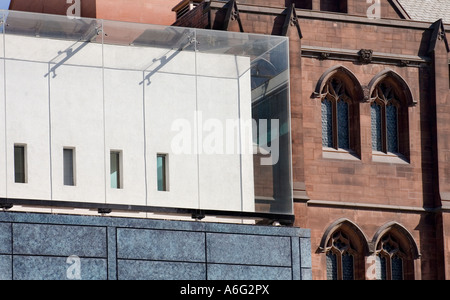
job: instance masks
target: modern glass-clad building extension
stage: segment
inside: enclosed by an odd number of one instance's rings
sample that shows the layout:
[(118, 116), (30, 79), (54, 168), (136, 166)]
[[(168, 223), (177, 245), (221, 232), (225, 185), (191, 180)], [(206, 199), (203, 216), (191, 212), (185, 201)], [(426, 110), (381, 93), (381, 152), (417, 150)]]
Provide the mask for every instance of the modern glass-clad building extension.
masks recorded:
[(2, 37), (0, 41), (0, 85), (2, 92), (0, 97), (0, 149), (0, 196), (5, 205), (42, 205), (150, 212), (175, 212), (192, 213), (199, 217), (210, 214), (279, 219), (292, 222), (292, 190), (290, 145), (288, 39), (281, 37), (201, 30), (8, 11), (1, 11)]
[(0, 70), (0, 205), (0, 279), (262, 279), (311, 279), (310, 230), (291, 227), (265, 226), (275, 221), (293, 224), (293, 210), (291, 170), (288, 51), (288, 38), (147, 25), (7, 11), (1, 11)]

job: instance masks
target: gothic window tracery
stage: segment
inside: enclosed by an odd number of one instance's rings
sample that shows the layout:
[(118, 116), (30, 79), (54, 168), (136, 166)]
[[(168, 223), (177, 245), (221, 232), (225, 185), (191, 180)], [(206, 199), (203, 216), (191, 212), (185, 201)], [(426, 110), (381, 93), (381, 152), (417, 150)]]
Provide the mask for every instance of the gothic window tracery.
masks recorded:
[(407, 257), (405, 253), (401, 248), (398, 242), (391, 234), (386, 234), (380, 241), (377, 246), (376, 257), (376, 275), (378, 280), (404, 280), (404, 261)]
[(371, 123), (372, 145), (373, 154), (380, 155), (384, 154), (398, 156), (407, 161), (410, 157), (409, 116), (409, 108), (414, 106), (418, 103), (414, 99), (410, 89), (408, 85), (400, 75), (390, 70), (385, 70), (374, 77), (369, 85), (369, 95), (368, 97), (370, 105)]
[(371, 115), (372, 149), (376, 151), (387, 153), (392, 153), (396, 154), (400, 153), (399, 142), (399, 137), (400, 133), (399, 126), (399, 116), (402, 109), (403, 111), (403, 106), (393, 85), (387, 82), (382, 82), (374, 89), (371, 105)]
[(323, 89), (322, 94), (322, 145), (329, 148), (350, 150), (350, 117), (351, 99), (347, 92), (345, 84), (341, 79), (334, 77), (327, 82)]
[(327, 273), (327, 280), (355, 280), (355, 256), (357, 256), (357, 252), (355, 248), (352, 244), (348, 236), (340, 230), (333, 234), (329, 241), (327, 245), (326, 257)]

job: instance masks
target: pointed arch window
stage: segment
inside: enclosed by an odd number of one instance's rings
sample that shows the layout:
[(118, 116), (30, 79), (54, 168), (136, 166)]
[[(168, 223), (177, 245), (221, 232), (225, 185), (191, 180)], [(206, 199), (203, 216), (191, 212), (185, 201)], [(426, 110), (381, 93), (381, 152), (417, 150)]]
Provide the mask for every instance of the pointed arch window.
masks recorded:
[(406, 228), (395, 222), (390, 222), (379, 229), (373, 238), (372, 242), (375, 247), (375, 275), (377, 280), (412, 280), (415, 278), (414, 261), (420, 257), (419, 249), (412, 235)]
[(327, 246), (326, 258), (327, 264), (327, 280), (355, 280), (355, 256), (357, 256), (357, 252), (348, 237), (345, 233), (341, 231), (337, 231), (330, 239)]
[(404, 262), (407, 258), (406, 254), (402, 250), (399, 244), (395, 238), (391, 234), (386, 234), (377, 245), (376, 266), (376, 276), (378, 280), (404, 280)]
[(373, 78), (369, 85), (371, 121), (372, 145), (373, 154), (378, 155), (382, 155), (387, 154), (393, 156), (398, 156), (404, 159), (408, 160), (410, 155), (409, 138), (409, 108), (417, 104), (406, 81), (400, 75), (389, 69), (381, 72)]
[(323, 151), (324, 157), (336, 157), (335, 153), (348, 154), (350, 155), (339, 155), (340, 158), (351, 159), (358, 159), (361, 155), (360, 113), (360, 103), (364, 96), (364, 91), (359, 81), (356, 77), (350, 70), (343, 66), (339, 65), (330, 68), (324, 72), (317, 83), (315, 90), (312, 97), (320, 99), (321, 109), (321, 119), (322, 141)]
[(399, 148), (399, 111), (402, 109), (400, 100), (393, 86), (387, 82), (383, 82), (378, 85), (374, 92), (374, 97), (371, 106), (371, 116), (372, 138), (372, 150), (379, 151), (386, 153), (393, 153), (397, 154), (400, 153)]
[(318, 251), (324, 254), (324, 261), (326, 265), (326, 278), (329, 280), (361, 280), (365, 278), (365, 256), (368, 252), (369, 246), (366, 238), (364, 234), (358, 226), (349, 220), (344, 218), (335, 221), (327, 228), (320, 242)]
[(327, 82), (322, 92), (323, 97), (322, 98), (322, 145), (329, 148), (351, 150), (350, 133), (350, 123), (351, 99), (346, 90), (346, 87), (344, 83), (341, 79), (334, 77)]

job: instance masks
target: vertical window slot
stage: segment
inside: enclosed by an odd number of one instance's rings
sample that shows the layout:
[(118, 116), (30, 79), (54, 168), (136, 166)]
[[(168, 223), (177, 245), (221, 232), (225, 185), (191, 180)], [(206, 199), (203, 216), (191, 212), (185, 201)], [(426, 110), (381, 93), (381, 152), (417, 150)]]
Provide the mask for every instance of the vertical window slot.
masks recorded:
[(120, 151), (111, 151), (110, 154), (110, 174), (111, 188), (116, 189), (123, 189), (122, 169), (121, 165), (122, 161), (122, 152)]
[(449, 60), (448, 69), (448, 74), (449, 88), (450, 90), (450, 62)]
[(167, 155), (165, 154), (158, 154), (157, 157), (157, 187), (158, 191), (168, 191), (167, 168)]
[(75, 170), (74, 166), (75, 158), (75, 153), (74, 149), (70, 148), (64, 148), (63, 151), (63, 165), (64, 181), (64, 185), (69, 186), (75, 186)]
[(18, 183), (26, 183), (27, 181), (27, 176), (26, 171), (27, 167), (26, 146), (24, 145), (14, 145), (14, 166), (15, 182)]

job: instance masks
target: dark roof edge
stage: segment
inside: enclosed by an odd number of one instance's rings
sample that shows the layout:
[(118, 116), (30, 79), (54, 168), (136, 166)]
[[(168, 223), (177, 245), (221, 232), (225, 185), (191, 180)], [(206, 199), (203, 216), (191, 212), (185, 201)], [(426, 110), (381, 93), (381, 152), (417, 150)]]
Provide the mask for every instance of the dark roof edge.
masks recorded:
[[(411, 20), (395, 19), (370, 19), (366, 17), (339, 13), (334, 13), (318, 11), (314, 11), (301, 9), (296, 9), (297, 16), (301, 19), (316, 19), (354, 23), (392, 27), (398, 27), (422, 30), (430, 30), (433, 22), (428, 22)], [(278, 7), (259, 6), (246, 4), (239, 4), (240, 13), (245, 12), (278, 15), (282, 15), (286, 13), (286, 8)], [(210, 0), (211, 8), (216, 9), (222, 8), (226, 2), (215, 0)]]
[(394, 7), (394, 8), (398, 10), (403, 17), (407, 20), (412, 20), (412, 19), (408, 13), (403, 7), (401, 3), (397, 0), (389, 0)]

